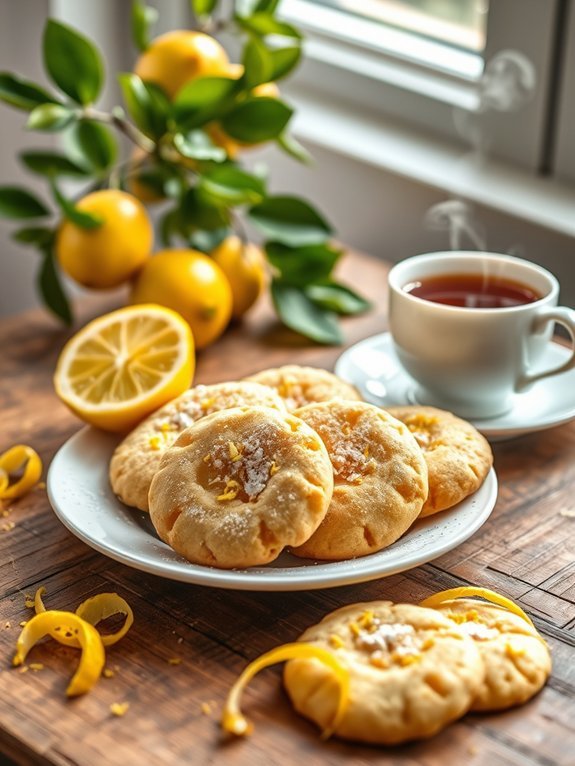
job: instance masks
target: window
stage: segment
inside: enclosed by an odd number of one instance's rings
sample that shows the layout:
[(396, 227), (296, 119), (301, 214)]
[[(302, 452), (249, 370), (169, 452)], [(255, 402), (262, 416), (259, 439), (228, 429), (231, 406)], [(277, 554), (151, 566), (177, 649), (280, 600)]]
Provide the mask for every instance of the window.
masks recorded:
[[(563, 60), (559, 46), (565, 41), (565, 8), (573, 9), (575, 0), (417, 0), (283, 0), (283, 15), (304, 29), (307, 39), (306, 60), (294, 85), (363, 109), (466, 145), (474, 139), (462, 131), (458, 113), (475, 116), (488, 143), (490, 157), (503, 158), (534, 173), (550, 172), (555, 158), (568, 153), (558, 146), (558, 63)], [(506, 70), (499, 82), (515, 88), (520, 97), (485, 108), (485, 86)], [(564, 100), (571, 100), (571, 106), (565, 108), (574, 123), (573, 82), (570, 90), (564, 85)]]

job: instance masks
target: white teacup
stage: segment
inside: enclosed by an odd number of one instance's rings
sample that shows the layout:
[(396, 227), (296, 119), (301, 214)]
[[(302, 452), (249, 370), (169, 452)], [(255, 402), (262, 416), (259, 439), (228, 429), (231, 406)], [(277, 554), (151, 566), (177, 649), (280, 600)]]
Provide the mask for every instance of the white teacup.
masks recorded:
[[(550, 272), (530, 262), (510, 256), (483, 252), (450, 251), (414, 256), (398, 263), (389, 271), (389, 325), (396, 352), (403, 366), (420, 386), (415, 395), (418, 401), (454, 411), (463, 417), (484, 418), (502, 414), (512, 407), (514, 394), (526, 391), (534, 381), (572, 369), (575, 365), (575, 310), (557, 306), (560, 284)], [(529, 288), (535, 293), (533, 302), (499, 308), (475, 308), (451, 305), (416, 296), (407, 291), (420, 283), (424, 288), (442, 275), (467, 275), (471, 274), (507, 280)], [(565, 363), (552, 369), (542, 369), (543, 356), (552, 336), (555, 322), (564, 326), (571, 337), (573, 353)]]

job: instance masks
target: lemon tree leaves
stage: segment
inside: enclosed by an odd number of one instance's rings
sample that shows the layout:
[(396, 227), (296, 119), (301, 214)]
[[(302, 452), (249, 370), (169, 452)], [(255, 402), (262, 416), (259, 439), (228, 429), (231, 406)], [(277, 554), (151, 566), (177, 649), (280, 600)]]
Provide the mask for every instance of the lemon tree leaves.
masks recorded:
[(0, 188), (0, 217), (4, 218), (23, 219), (42, 217), (50, 214), (50, 212), (43, 202), (30, 192), (23, 188), (14, 186), (4, 186)]
[(147, 5), (139, 0), (135, 0), (132, 4), (131, 25), (132, 37), (135, 47), (140, 51), (144, 51), (148, 48), (150, 40), (150, 27), (157, 21), (159, 13), (157, 9)]
[(73, 316), (70, 304), (64, 291), (56, 268), (53, 249), (49, 247), (42, 248), (43, 256), (37, 278), (38, 289), (46, 306), (59, 318), (67, 325), (71, 325), (73, 320)]
[(332, 228), (322, 216), (307, 202), (299, 198), (290, 196), (270, 196), (262, 203), (250, 209), (249, 214), (250, 221), (269, 238), (291, 246), (305, 245), (325, 241), (332, 232)]
[(8, 72), (2, 72), (0, 75), (0, 100), (16, 108), (26, 111), (30, 111), (40, 105), (48, 103), (56, 103), (56, 99), (43, 88), (38, 85), (19, 76)]
[(83, 105), (91, 104), (98, 98), (103, 84), (104, 70), (101, 54), (89, 40), (68, 26), (49, 18), (44, 31), (43, 46), (44, 62), (46, 69), (55, 85), (64, 93), (77, 103)]

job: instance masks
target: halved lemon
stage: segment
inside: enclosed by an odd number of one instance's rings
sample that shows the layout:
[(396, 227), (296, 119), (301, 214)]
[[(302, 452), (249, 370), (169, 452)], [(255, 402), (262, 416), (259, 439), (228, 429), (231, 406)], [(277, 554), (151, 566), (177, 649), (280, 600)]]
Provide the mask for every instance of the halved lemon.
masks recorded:
[(157, 408), (184, 392), (191, 384), (195, 368), (194, 340), (189, 325), (178, 313), (157, 305), (145, 304), (120, 309), (93, 320), (69, 340), (60, 354), (54, 377), (55, 392), (69, 408), (84, 421), (109, 431), (122, 432), (132, 428)]

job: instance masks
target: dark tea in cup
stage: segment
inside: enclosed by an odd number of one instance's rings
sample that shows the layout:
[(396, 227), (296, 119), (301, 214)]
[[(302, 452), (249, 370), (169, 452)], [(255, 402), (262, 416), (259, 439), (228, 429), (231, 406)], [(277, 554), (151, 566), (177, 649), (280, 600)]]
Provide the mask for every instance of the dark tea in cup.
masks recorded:
[(403, 287), (404, 291), (416, 297), (429, 301), (452, 306), (475, 309), (491, 309), (508, 308), (528, 304), (540, 300), (543, 296), (531, 287), (520, 282), (495, 275), (466, 273), (430, 275), (408, 283)]

